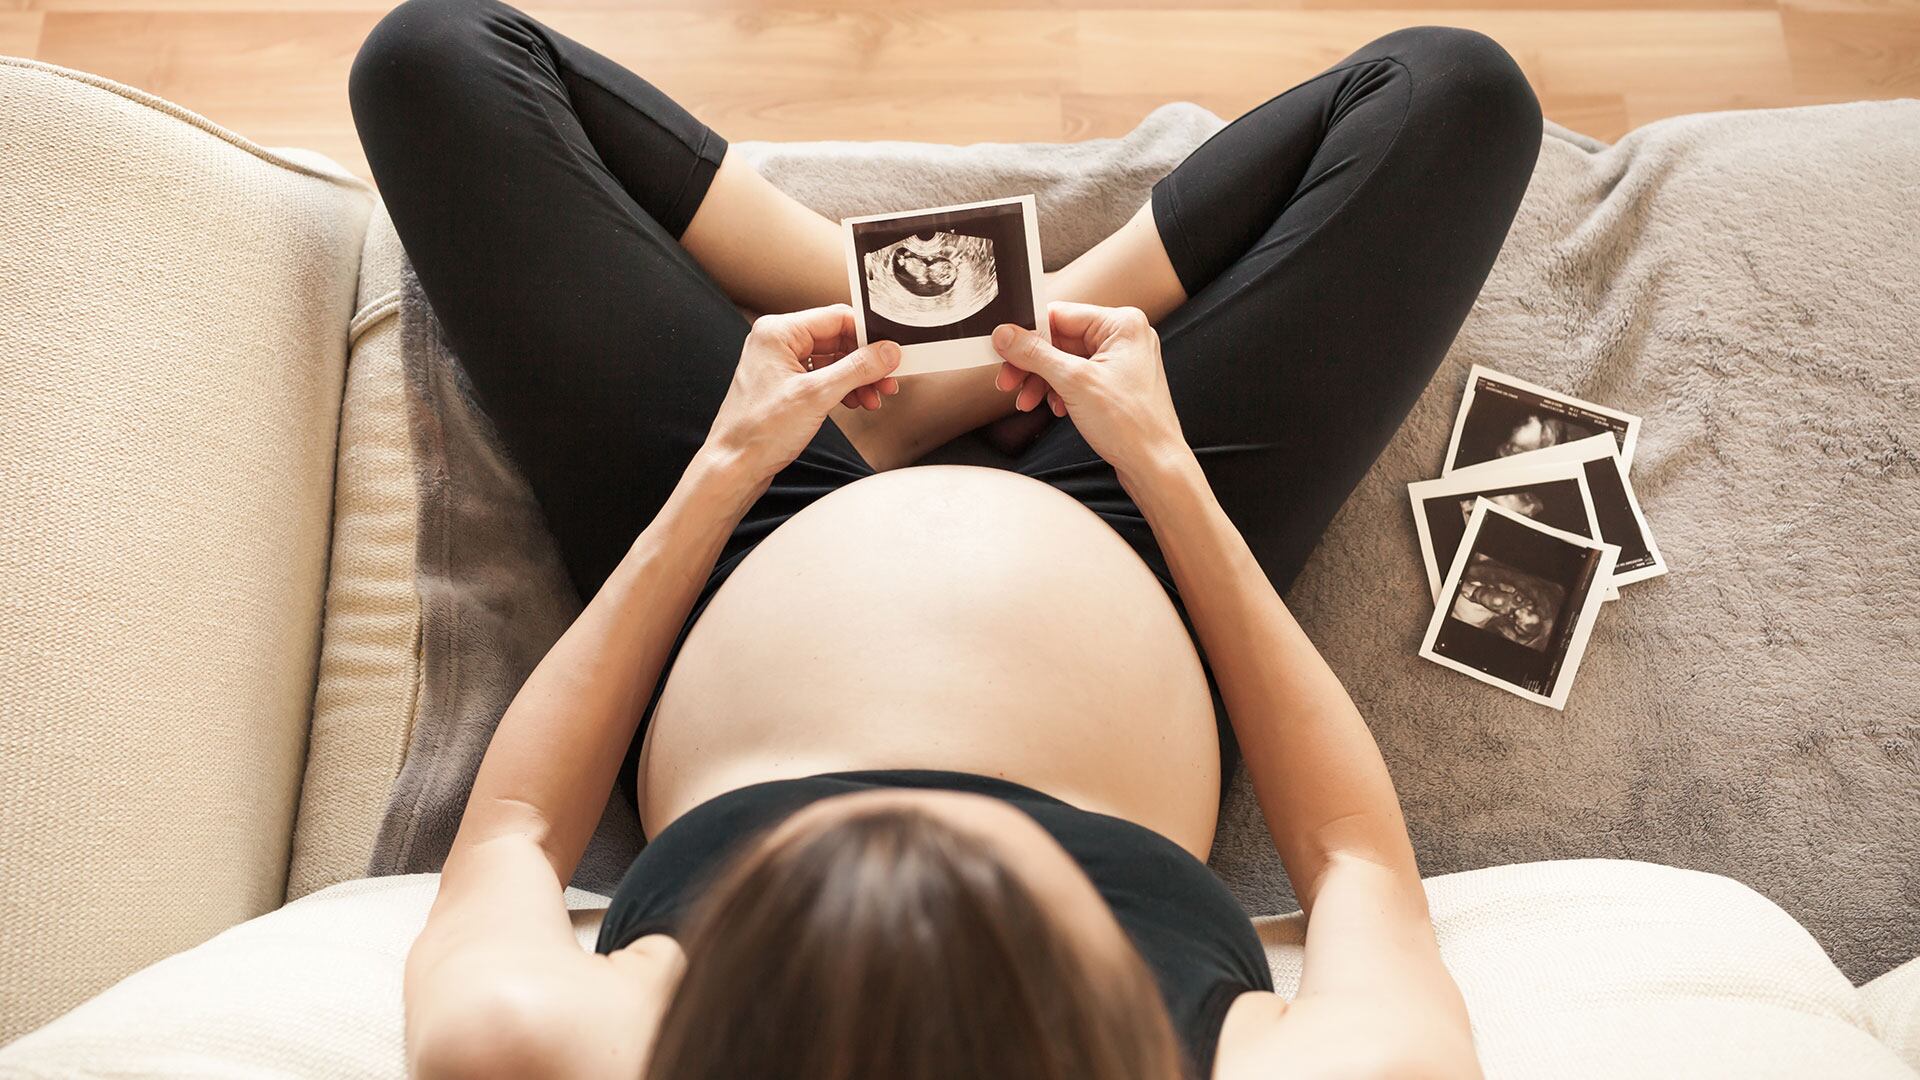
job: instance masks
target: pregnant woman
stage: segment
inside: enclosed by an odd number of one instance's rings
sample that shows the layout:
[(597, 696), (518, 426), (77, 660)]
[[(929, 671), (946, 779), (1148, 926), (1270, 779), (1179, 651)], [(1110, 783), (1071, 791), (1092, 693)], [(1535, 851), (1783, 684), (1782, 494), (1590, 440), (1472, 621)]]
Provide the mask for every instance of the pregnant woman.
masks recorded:
[[(379, 23), (352, 66), (351, 104), (372, 170), (431, 305), (509, 451), (530, 481), (586, 605), (500, 718), (405, 978), (408, 1060), (418, 1075), (877, 1078), (1476, 1074), (1466, 1009), (1438, 954), (1411, 845), (1388, 773), (1357, 709), (1280, 600), (1334, 514), (1420, 394), (1475, 299), (1527, 184), (1542, 134), (1537, 103), (1506, 52), (1476, 33), (1428, 27), (1392, 33), (1236, 119), (1158, 181), (1129, 223), (1045, 280), (1054, 345), (1002, 327), (999, 367), (899, 379), (892, 343), (856, 349), (837, 226), (772, 188), (711, 130), (635, 73), (493, 0), (409, 0)], [(1277, 996), (1250, 920), (1207, 866), (1224, 779), (1242, 759), (1310, 927), (1299, 993)], [(613, 894), (594, 952), (577, 945), (561, 897), (615, 783), (630, 784), (649, 842)], [(931, 448), (984, 424), (1016, 451), (1005, 468), (909, 467)]]

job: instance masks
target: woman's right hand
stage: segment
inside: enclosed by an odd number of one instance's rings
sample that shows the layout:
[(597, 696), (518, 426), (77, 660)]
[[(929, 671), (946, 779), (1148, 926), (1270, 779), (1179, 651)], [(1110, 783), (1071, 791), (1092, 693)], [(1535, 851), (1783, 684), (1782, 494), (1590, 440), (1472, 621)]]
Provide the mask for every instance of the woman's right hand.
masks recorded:
[(1172, 457), (1191, 455), (1172, 404), (1162, 361), (1158, 335), (1141, 309), (1130, 307), (1113, 308), (1057, 300), (1047, 305), (1053, 345), (1033, 331), (1006, 323), (995, 329), (992, 343), (1004, 362), (995, 379), (996, 389), (1018, 392), (1015, 408), (1028, 412), (1045, 400), (1057, 416), (1069, 416), (1093, 450), (1114, 467), (1124, 483)]

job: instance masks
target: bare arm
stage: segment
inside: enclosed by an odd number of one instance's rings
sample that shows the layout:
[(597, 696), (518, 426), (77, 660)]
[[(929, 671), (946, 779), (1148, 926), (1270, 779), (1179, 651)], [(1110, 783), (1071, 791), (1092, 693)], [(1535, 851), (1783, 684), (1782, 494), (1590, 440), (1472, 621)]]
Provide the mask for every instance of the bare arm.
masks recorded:
[[(673, 972), (674, 948), (666, 941), (617, 959), (582, 952), (559, 897), (593, 829), (674, 636), (721, 546), (754, 495), (751, 483), (717, 455), (697, 456), (661, 510), (575, 621), (541, 661), (512, 701), (486, 751), (424, 928), (408, 953), (404, 990), (409, 1071), (420, 1077), (489, 1075), (586, 1076), (590, 1065), (636, 1074), (665, 999), (650, 1001), (639, 989)], [(614, 966), (632, 963), (632, 978)]]
[(529, 837), (546, 854), (558, 882), (569, 881), (597, 820), (675, 638), (725, 542), (747, 509), (814, 435), (832, 404), (882, 378), (897, 363), (898, 347), (881, 343), (808, 371), (801, 364), (807, 356), (838, 357), (851, 338), (851, 311), (845, 304), (758, 320), (712, 431), (662, 508), (577, 618), (528, 677), (501, 718), (481, 764), (453, 849), (509, 835)]
[(636, 1074), (681, 958), (669, 939), (648, 937), (609, 956), (584, 953), (576, 943), (561, 897), (596, 824), (671, 646), (720, 551), (743, 514), (817, 431), (831, 405), (859, 391), (877, 407), (886, 374), (898, 363), (898, 347), (878, 345), (846, 354), (852, 335), (850, 308), (840, 305), (758, 320), (712, 430), (660, 511), (516, 694), (488, 745), (424, 928), (407, 956), (405, 988), (408, 1060), (420, 1076), (552, 1076)]
[[(1472, 1075), (1477, 1073), (1464, 1002), (1439, 956), (1412, 847), (1388, 772), (1366, 725), (1338, 679), (1297, 624), (1218, 502), (1178, 425), (1165, 384), (1156, 334), (1137, 310), (1053, 304), (1054, 350), (1031, 334), (1017, 334), (1000, 349), (1008, 364), (998, 385), (1022, 388), (1017, 403), (1029, 408), (1046, 399), (1056, 413), (1069, 413), (1095, 450), (1112, 464), (1156, 535), (1220, 687), (1267, 825), (1310, 923), (1301, 991), (1291, 1004), (1274, 1002), (1262, 1042), (1272, 1042), (1266, 1064), (1280, 1057), (1305, 1070)], [(1384, 1030), (1381, 1015), (1396, 1017)]]
[[(1309, 922), (1301, 990), (1272, 1028), (1272, 1056), (1347, 1066), (1362, 1064), (1399, 1075), (1477, 1075), (1465, 1002), (1441, 961), (1413, 851), (1390, 777), (1369, 730), (1337, 678), (1299, 627), (1216, 500), (1190, 450), (1173, 448), (1127, 483), (1163, 550), (1220, 685), (1262, 812)], [(1396, 1029), (1383, 1039), (1378, 1022), (1382, 1014), (1396, 1016)]]
[(511, 833), (529, 838), (547, 855), (557, 881), (569, 880), (602, 813), (606, 798), (675, 638), (729, 535), (760, 490), (752, 478), (719, 456), (703, 451), (690, 465), (660, 511), (569, 628), (550, 649), (513, 698), (487, 748), (454, 843), (454, 851)]
[(1215, 673), (1265, 819), (1303, 909), (1311, 919), (1323, 887), (1342, 859), (1360, 859), (1390, 875), (1399, 891), (1423, 897), (1415, 859), (1390, 776), (1367, 727), (1338, 680), (1287, 609), (1212, 492), (1192, 452), (1183, 446), (1166, 450), (1127, 486), (1154, 531)]

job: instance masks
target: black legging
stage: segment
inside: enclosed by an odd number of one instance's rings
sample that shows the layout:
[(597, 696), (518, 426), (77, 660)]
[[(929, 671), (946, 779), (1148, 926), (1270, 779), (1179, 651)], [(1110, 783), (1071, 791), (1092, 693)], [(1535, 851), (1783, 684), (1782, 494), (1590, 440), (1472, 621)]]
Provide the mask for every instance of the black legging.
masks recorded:
[[(421, 284), (484, 409), (531, 484), (582, 598), (592, 596), (664, 501), (705, 436), (725, 392), (750, 325), (678, 241), (723, 157), (726, 141), (638, 75), (496, 0), (408, 0), (378, 23), (351, 67), (350, 102), (369, 165)], [(1540, 108), (1524, 77), (1500, 45), (1472, 31), (1426, 26), (1394, 32), (1226, 125), (1152, 188), (1153, 219), (1189, 299), (1158, 325), (1173, 403), (1212, 488), (1278, 590), (1287, 590), (1332, 517), (1398, 427), (1449, 348), (1499, 250), (1530, 176), (1542, 136)], [(1139, 510), (1068, 419), (1056, 422), (1009, 467), (1071, 494), (1117, 530), (1157, 574), (1186, 618), (1163, 557)], [(740, 521), (680, 636), (747, 551), (814, 499), (873, 471), (832, 421)], [(1225, 768), (1236, 759), (1215, 686)], [(631, 778), (641, 737), (637, 733), (619, 775)]]

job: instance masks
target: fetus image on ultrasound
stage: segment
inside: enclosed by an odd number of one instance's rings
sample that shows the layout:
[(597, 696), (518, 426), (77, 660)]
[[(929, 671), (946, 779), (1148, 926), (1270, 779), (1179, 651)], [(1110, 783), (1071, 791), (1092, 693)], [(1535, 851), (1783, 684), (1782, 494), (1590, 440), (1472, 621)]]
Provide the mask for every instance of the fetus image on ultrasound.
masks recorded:
[(905, 326), (926, 327), (941, 326), (962, 320), (985, 308), (999, 294), (993, 241), (985, 237), (935, 230), (910, 235), (865, 255), (863, 265), (872, 312)]
[(1517, 644), (1543, 652), (1548, 650), (1550, 636), (1565, 600), (1564, 587), (1474, 552), (1462, 574), (1460, 587), (1449, 615), (1454, 619), (1497, 634)]
[(1031, 194), (976, 203), (842, 218), (845, 265), (861, 343), (889, 339), (902, 347), (901, 375), (1000, 363), (989, 336), (1003, 322), (1038, 330), (1043, 324), (1044, 303), (1037, 222)]
[(1449, 472), (1496, 459), (1512, 458), (1578, 441), (1604, 433), (1613, 434), (1624, 466), (1631, 464), (1631, 453), (1639, 418), (1529, 383), (1474, 365), (1457, 415), (1453, 444), (1449, 449)]
[[(1545, 500), (1536, 493), (1525, 491), (1514, 491), (1504, 493), (1478, 495), (1500, 506), (1530, 518), (1540, 519), (1546, 509)], [(1470, 521), (1475, 501), (1474, 496), (1457, 500), (1457, 504), (1463, 525)]]
[(1513, 426), (1496, 450), (1498, 457), (1508, 457), (1565, 443), (1599, 434), (1599, 430), (1591, 430), (1562, 418), (1545, 417), (1535, 414), (1528, 414)]

